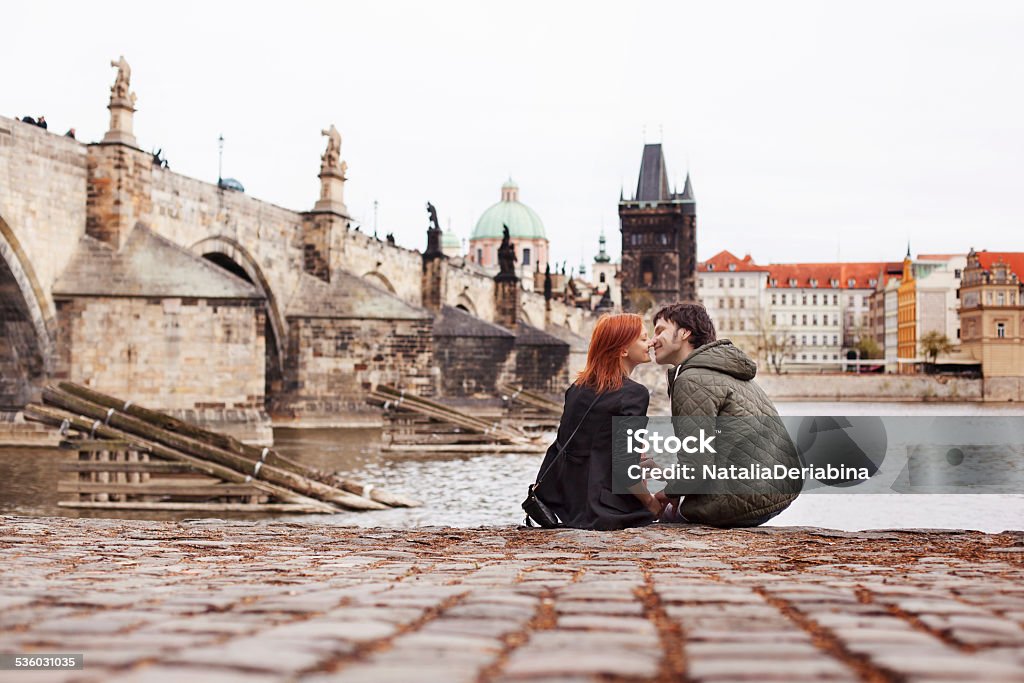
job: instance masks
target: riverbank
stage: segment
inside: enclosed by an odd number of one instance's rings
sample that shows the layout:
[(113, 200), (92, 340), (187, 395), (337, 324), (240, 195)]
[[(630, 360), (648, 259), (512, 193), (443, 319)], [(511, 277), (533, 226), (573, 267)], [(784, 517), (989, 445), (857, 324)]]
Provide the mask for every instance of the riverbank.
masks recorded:
[[(0, 652), (84, 653), (85, 670), (33, 674), (32, 681), (181, 681), (188, 677), (212, 681), (391, 681), (608, 680), (1021, 680), (1024, 674), (1024, 532), (896, 531), (846, 532), (803, 527), (732, 530), (670, 526), (610, 532), (520, 530), (512, 527), (391, 529), (335, 527), (298, 522), (144, 521), (0, 517)], [(26, 680), (24, 673), (0, 672), (0, 681)]]

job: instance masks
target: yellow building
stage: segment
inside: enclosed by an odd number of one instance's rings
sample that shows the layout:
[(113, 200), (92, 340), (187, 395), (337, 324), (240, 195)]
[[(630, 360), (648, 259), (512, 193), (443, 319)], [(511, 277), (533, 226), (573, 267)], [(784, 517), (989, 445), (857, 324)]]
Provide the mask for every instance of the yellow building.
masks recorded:
[(913, 268), (909, 246), (903, 264), (903, 271), (897, 294), (898, 325), (897, 330), (897, 361), (899, 372), (915, 372), (918, 358), (917, 339), (917, 313), (916, 290)]
[(1024, 377), (1024, 283), (1020, 280), (1024, 273), (1024, 252), (976, 252), (972, 249), (968, 256), (960, 292), (961, 341), (964, 352), (982, 363), (982, 371), (985, 377)]

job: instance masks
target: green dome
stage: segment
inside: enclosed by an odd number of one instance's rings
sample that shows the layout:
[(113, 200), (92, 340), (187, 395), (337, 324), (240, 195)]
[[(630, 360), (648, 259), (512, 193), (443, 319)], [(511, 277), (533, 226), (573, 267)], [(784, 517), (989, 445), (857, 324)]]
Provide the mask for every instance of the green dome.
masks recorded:
[(461, 241), (455, 233), (451, 231), (444, 231), (442, 235), (442, 248), (452, 248), (461, 249)]
[(502, 187), (502, 200), (485, 210), (479, 219), (470, 239), (485, 239), (490, 238), (503, 239), (503, 225), (508, 225), (511, 239), (546, 239), (546, 233), (540, 217), (530, 208), (518, 201), (518, 187), (510, 178)]

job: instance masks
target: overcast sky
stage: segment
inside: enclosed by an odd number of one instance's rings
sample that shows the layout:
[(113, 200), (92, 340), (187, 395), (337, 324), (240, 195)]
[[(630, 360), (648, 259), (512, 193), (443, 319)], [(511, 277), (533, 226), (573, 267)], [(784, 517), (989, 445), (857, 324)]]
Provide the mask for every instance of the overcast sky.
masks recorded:
[(132, 87), (138, 96), (135, 131), (142, 149), (162, 148), (174, 171), (216, 182), (218, 134), (225, 136), (224, 175), (241, 179), (249, 194), (298, 211), (311, 208), (318, 195), (319, 158), (326, 141), (319, 132), (333, 122), (343, 135), (342, 156), (350, 166), (345, 198), (352, 214), (372, 233), (374, 200), (379, 202), (378, 231), (408, 246), (425, 247), (426, 200), (436, 204), (442, 223), (467, 239), (479, 215), (500, 197), (500, 186), (510, 174), (520, 185), (520, 199), (539, 213), (546, 227), (554, 259), (590, 263), (603, 225), (613, 254), (619, 254), (617, 207), (620, 185), (633, 192), (644, 140), (664, 143), (670, 176), (681, 186), (689, 168), (698, 202), (698, 257), (705, 258), (724, 248), (763, 262), (901, 259), (909, 239), (914, 253), (1024, 249), (1024, 2), (857, 2), (510, 2), (205, 2), (7, 3), (2, 17), (0, 113), (7, 116), (44, 114), (55, 133), (75, 126), (80, 140), (98, 141), (107, 127), (111, 61), (122, 53), (133, 67)]

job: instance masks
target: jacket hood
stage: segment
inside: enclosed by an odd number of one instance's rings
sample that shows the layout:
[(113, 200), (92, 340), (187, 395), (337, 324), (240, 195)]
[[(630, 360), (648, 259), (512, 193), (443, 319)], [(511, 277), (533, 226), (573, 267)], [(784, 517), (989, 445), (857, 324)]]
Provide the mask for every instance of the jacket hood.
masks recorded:
[(752, 380), (756, 374), (756, 363), (727, 339), (713, 341), (697, 348), (676, 368), (672, 368), (670, 377), (674, 377), (677, 368), (706, 368), (727, 374), (739, 380), (746, 381)]

